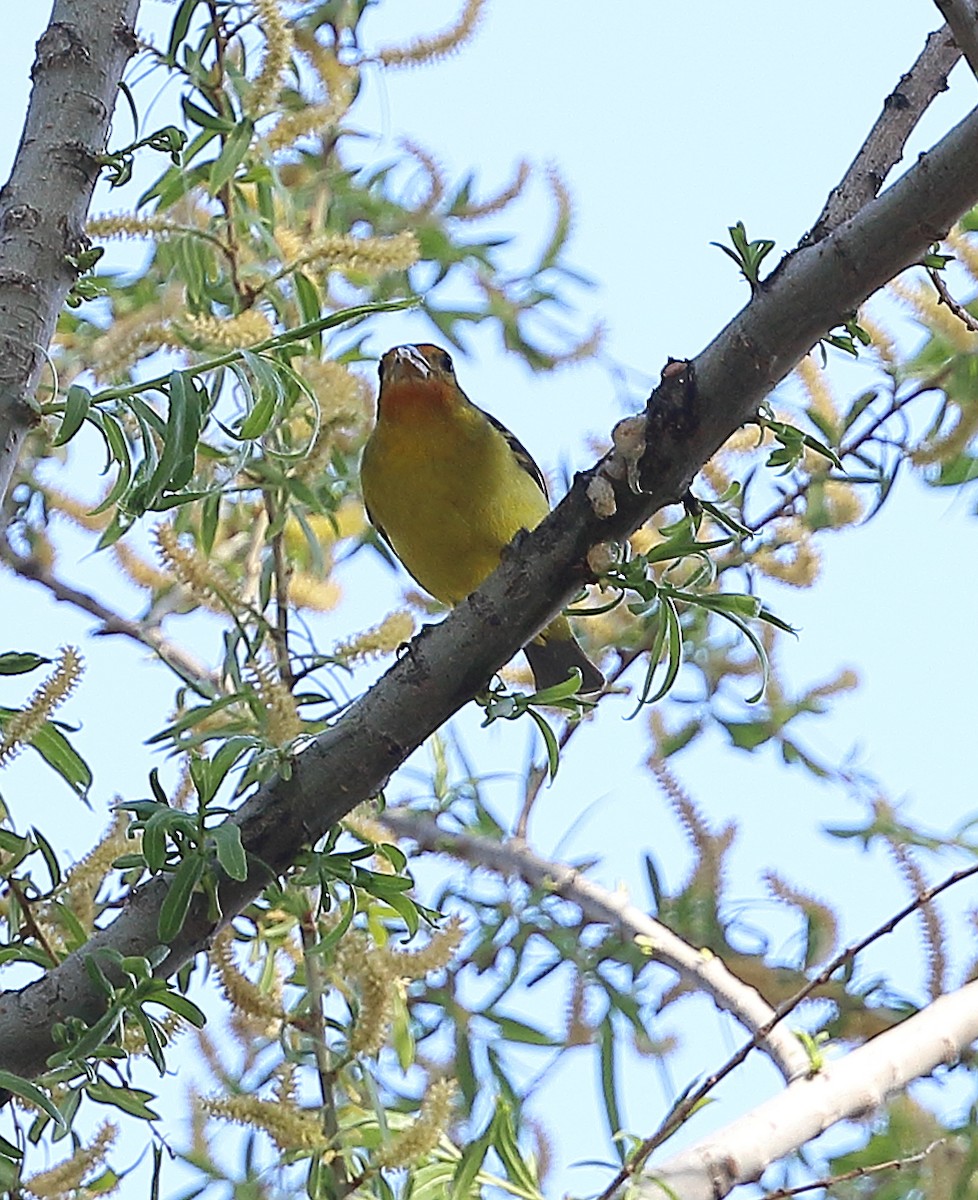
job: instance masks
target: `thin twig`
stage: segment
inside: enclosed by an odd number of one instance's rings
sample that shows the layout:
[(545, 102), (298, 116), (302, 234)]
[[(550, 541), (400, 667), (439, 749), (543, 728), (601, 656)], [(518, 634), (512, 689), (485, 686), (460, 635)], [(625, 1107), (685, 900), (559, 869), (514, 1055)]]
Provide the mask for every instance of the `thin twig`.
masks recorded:
[(5, 538), (0, 538), (0, 560), (21, 577), (38, 583), (47, 589), (57, 601), (68, 603), (96, 618), (102, 624), (97, 633), (104, 635), (121, 635), (137, 642), (150, 649), (182, 679), (198, 690), (209, 693), (218, 686), (218, 677), (183, 648), (166, 637), (157, 626), (124, 617), (90, 594), (74, 587), (61, 579), (36, 559), (16, 552)]
[(936, 6), (940, 11), (952, 33), (956, 44), (967, 60), (974, 74), (978, 77), (978, 8), (973, 0), (935, 0)]
[(49, 958), (51, 966), (57, 965), (60, 959), (49, 943), (43, 931), (35, 919), (30, 907), (30, 902), (24, 893), (18, 880), (11, 877), (7, 881), (9, 889), (16, 899), (22, 914), (25, 925), (28, 931)]
[[(309, 1007), (309, 1034), (312, 1039), (322, 1105), (323, 1130), (330, 1146), (335, 1146), (339, 1129), (333, 1089), (335, 1080), (326, 1039), (326, 1029), (323, 1006), (326, 989), (316, 948), (317, 934), (313, 912), (307, 911), (300, 926), (304, 966)], [(346, 1181), (342, 1156), (337, 1154), (330, 1163), (329, 1168), (333, 1176), (335, 1194), (340, 1194)]]
[(927, 268), (927, 273), (937, 291), (940, 302), (946, 305), (949, 309), (965, 326), (970, 332), (978, 333), (978, 320), (967, 309), (951, 295), (940, 272), (932, 268)]
[(846, 1172), (834, 1175), (790, 1188), (780, 1188), (772, 1192), (765, 1193), (761, 1200), (781, 1200), (820, 1188), (829, 1188), (841, 1183), (877, 1174), (884, 1171), (897, 1171), (921, 1162), (936, 1149), (944, 1144), (946, 1140), (942, 1138), (936, 1140), (920, 1151), (914, 1154), (863, 1167), (856, 1167)]
[(400, 807), (384, 811), (378, 819), (398, 836), (410, 838), (423, 850), (440, 853), (507, 877), (514, 877), (574, 903), (588, 922), (607, 925), (619, 931), (624, 940), (640, 939), (650, 958), (671, 968), (694, 987), (709, 994), (718, 1008), (736, 1017), (749, 1030), (765, 1029), (752, 1044), (764, 1048), (787, 1080), (805, 1075), (811, 1069), (808, 1056), (792, 1032), (777, 1028), (776, 1012), (755, 989), (732, 974), (719, 957), (696, 948), (616, 892), (609, 891), (569, 865), (541, 858), (523, 843), (494, 841), (489, 838), (443, 831), (430, 817)]
[(749, 1040), (718, 1070), (689, 1092), (674, 1106), (656, 1132), (645, 1139), (596, 1200), (610, 1200), (621, 1186), (641, 1170), (651, 1153), (678, 1129), (723, 1079), (730, 1075), (769, 1034), (771, 1030), (815, 991), (829, 982), (834, 973), (850, 963), (869, 946), (894, 930), (902, 921), (949, 888), (978, 873), (978, 864), (953, 873), (940, 883), (928, 889), (885, 922), (863, 938), (847, 947), (836, 956), (796, 994), (778, 1006), (772, 1019), (757, 1029)]
[(948, 74), (963, 53), (946, 25), (928, 36), (924, 48), (910, 69), (902, 76), (893, 92), (886, 98), (880, 115), (841, 181), (831, 192), (821, 214), (802, 244), (820, 241), (877, 196), (891, 169), (900, 161), (908, 138), (933, 99), (947, 88)]

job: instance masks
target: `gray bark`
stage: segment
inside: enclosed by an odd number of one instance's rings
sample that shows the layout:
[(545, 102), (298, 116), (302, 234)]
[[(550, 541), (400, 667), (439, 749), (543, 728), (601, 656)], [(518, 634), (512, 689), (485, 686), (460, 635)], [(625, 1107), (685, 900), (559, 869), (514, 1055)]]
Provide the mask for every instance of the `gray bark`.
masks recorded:
[(140, 0), (56, 0), (48, 27), (37, 44), (32, 74), (33, 88), (24, 130), (9, 180), (0, 192), (0, 502), (5, 497), (25, 438), (35, 418), (31, 405), (59, 313), (77, 273), (68, 260), (87, 246), (83, 227), (99, 170), (98, 158), (104, 151), (123, 69), (136, 47), (134, 27)]

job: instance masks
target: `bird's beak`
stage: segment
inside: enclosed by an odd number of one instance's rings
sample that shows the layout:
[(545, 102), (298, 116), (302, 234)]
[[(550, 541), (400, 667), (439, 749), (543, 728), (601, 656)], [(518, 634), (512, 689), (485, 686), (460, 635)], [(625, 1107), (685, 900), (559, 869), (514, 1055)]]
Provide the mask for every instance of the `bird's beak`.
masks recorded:
[(416, 346), (406, 345), (393, 348), (384, 357), (382, 361), (384, 379), (393, 382), (403, 379), (429, 379), (433, 374), (431, 366)]

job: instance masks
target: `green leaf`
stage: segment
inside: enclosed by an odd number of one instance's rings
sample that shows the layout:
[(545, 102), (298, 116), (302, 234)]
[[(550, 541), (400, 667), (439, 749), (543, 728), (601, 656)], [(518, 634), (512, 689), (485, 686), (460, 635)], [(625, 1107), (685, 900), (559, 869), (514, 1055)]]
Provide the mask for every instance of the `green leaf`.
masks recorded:
[(52, 721), (47, 721), (35, 735), (30, 745), (64, 780), (78, 796), (84, 799), (93, 781), (92, 773), (86, 762), (73, 748), (67, 739)]
[(92, 1083), (86, 1084), (84, 1089), (90, 1099), (98, 1103), (114, 1106), (122, 1111), (145, 1120), (159, 1120), (159, 1114), (149, 1107), (146, 1102), (155, 1098), (153, 1094), (145, 1090), (113, 1085), (101, 1078)]
[(11, 651), (0, 654), (0, 675), (15, 675), (28, 673), (37, 669), (41, 666), (49, 664), (52, 660), (31, 652), (16, 652)]
[(248, 876), (246, 855), (242, 844), (240, 827), (231, 820), (226, 821), (208, 832), (215, 844), (218, 861), (228, 876), (238, 881), (244, 881)]
[(29, 1080), (23, 1078), (11, 1072), (0, 1069), (0, 1088), (8, 1091), (24, 1099), (30, 1104), (39, 1108), (45, 1113), (61, 1128), (65, 1128), (64, 1117), (58, 1108), (44, 1092)]
[(92, 401), (92, 394), (87, 388), (74, 383), (69, 389), (66, 396), (64, 412), (61, 425), (52, 443), (56, 447), (67, 443), (78, 431), (89, 413)]
[(187, 916), (195, 888), (200, 883), (206, 868), (205, 860), (199, 855), (194, 853), (182, 860), (174, 875), (169, 889), (161, 906), (158, 925), (158, 935), (163, 944), (168, 944), (175, 938), (182, 928)]
[(482, 1015), (493, 1021), (496, 1025), (502, 1038), (507, 1041), (527, 1045), (546, 1047), (552, 1047), (563, 1045), (561, 1040), (526, 1022), (489, 1011), (484, 1011)]
[(600, 1067), (602, 1094), (604, 1102), (604, 1109), (609, 1131), (621, 1161), (625, 1162), (625, 1146), (620, 1136), (622, 1125), (618, 1095), (615, 1058), (615, 1040), (612, 1020), (609, 1013), (599, 1026)]
[(243, 118), (226, 139), (218, 158), (211, 164), (208, 185), (211, 194), (216, 195), (233, 177), (248, 151), (254, 134), (254, 122), (249, 118)]

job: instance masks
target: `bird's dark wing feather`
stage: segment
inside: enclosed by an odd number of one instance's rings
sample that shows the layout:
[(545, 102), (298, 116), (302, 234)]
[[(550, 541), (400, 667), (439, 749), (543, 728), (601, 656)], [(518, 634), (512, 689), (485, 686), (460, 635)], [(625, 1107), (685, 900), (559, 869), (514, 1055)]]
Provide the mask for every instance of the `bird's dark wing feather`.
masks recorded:
[(491, 414), (480, 409), (493, 427), (502, 434), (510, 448), (519, 466), (530, 476), (540, 489), (545, 498), (549, 501), (549, 494), (546, 482), (542, 472), (530, 453), (515, 436), (497, 419)]

